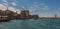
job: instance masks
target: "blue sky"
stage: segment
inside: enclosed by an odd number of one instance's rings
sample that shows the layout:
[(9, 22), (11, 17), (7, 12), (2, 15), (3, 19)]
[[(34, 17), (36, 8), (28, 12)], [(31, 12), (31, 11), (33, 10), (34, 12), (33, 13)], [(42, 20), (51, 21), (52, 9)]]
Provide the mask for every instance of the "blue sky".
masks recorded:
[[(56, 13), (59, 18), (60, 14), (60, 0), (0, 0), (0, 7), (5, 7), (3, 8), (9, 7), (10, 10), (13, 9), (13, 11), (18, 10), (18, 11), (24, 9), (30, 10), (30, 13), (33, 14), (37, 14), (41, 17), (54, 17), (54, 16)], [(0, 8), (3, 10), (5, 9)]]

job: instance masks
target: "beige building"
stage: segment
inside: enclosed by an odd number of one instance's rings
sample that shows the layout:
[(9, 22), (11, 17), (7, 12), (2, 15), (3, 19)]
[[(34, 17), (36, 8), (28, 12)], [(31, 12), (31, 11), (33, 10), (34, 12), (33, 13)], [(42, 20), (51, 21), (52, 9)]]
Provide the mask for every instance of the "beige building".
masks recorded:
[(29, 11), (27, 10), (22, 10), (21, 13), (21, 17), (24, 18), (28, 18), (29, 16)]

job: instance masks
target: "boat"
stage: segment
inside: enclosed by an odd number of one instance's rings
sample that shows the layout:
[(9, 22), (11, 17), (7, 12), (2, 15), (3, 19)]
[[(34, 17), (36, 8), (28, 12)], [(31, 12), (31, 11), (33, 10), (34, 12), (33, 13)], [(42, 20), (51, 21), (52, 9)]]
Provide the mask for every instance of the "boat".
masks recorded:
[(3, 22), (10, 21), (8, 16), (0, 16), (0, 22)]

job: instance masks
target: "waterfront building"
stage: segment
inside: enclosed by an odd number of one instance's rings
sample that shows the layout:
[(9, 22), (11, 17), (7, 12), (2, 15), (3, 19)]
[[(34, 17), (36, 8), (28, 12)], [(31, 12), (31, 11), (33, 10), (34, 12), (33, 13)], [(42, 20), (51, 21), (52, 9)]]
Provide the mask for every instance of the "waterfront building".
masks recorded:
[(14, 12), (13, 16), (16, 20), (18, 13), (17, 15), (17, 10), (16, 12)]
[[(39, 18), (39, 16), (37, 15), (31, 15), (29, 14), (29, 10), (21, 10), (20, 14), (18, 14), (16, 10), (16, 12), (11, 11), (7, 8), (8, 9), (4, 11), (0, 10), (0, 19), (2, 16), (2, 19), (10, 19), (8, 18), (12, 19), (11, 18), (15, 19), (26, 18)], [(56, 18), (56, 15), (55, 16)]]
[(5, 12), (5, 15), (8, 15), (12, 13), (10, 12), (12, 11), (8, 10), (3, 11)]
[(0, 16), (4, 13), (2, 12), (4, 11), (0, 10)]
[(18, 13), (17, 18), (20, 19), (21, 17), (20, 13), (19, 15)]
[(4, 11), (0, 10), (0, 20), (1, 18), (1, 17), (3, 13), (2, 12)]
[(5, 20), (9, 19), (8, 18), (8, 16), (4, 14), (4, 11), (0, 10), (0, 21)]
[(32, 15), (32, 18), (39, 18), (39, 16), (37, 15)]
[(26, 15), (25, 11), (21, 11), (21, 18), (25, 18), (26, 16)]
[(24, 18), (28, 18), (29, 16), (29, 10), (22, 10), (21, 13), (21, 17)]
[(12, 19), (13, 17), (13, 12), (11, 11), (7, 8), (8, 9), (4, 11), (4, 15), (8, 16), (8, 18)]
[(25, 10), (26, 15), (28, 18), (29, 14), (29, 10)]

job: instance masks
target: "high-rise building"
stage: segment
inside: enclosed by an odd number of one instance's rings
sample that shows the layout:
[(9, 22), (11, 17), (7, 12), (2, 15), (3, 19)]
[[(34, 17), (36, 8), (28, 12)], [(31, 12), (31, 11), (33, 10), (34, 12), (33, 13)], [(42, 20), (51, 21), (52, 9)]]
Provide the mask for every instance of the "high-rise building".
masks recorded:
[(55, 14), (55, 18), (57, 18), (57, 14)]
[(39, 18), (39, 16), (37, 15), (32, 15), (32, 18)]

